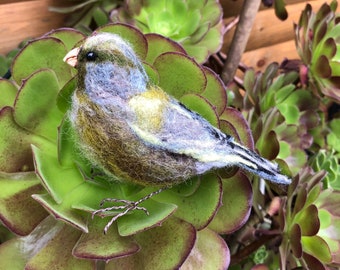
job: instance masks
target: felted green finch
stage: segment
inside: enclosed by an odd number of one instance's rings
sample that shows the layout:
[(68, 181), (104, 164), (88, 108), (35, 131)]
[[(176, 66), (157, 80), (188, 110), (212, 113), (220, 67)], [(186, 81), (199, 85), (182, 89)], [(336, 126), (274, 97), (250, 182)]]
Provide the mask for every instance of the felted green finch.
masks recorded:
[(98, 33), (86, 39), (82, 46), (71, 51), (66, 55), (64, 60), (78, 69), (77, 88), (72, 97), (72, 106), (69, 116), (77, 137), (80, 150), (93, 165), (101, 169), (111, 178), (118, 181), (126, 181), (145, 186), (170, 187), (185, 181), (194, 176), (203, 174), (208, 171), (225, 167), (238, 166), (263, 178), (279, 184), (289, 184), (290, 180), (279, 172), (278, 166), (261, 157), (257, 154), (235, 142), (232, 137), (221, 132), (198, 114), (188, 109), (157, 86), (152, 84), (145, 71), (142, 64), (129, 44), (116, 34), (104, 33)]

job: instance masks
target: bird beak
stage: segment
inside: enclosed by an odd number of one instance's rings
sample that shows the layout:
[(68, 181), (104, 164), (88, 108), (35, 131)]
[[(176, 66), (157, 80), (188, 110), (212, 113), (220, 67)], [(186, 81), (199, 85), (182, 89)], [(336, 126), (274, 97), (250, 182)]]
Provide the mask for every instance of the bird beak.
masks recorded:
[(80, 50), (80, 48), (78, 47), (76, 48), (75, 48), (68, 52), (66, 55), (63, 59), (63, 61), (70, 65), (70, 66), (75, 67), (76, 67), (78, 60), (77, 62), (77, 57)]

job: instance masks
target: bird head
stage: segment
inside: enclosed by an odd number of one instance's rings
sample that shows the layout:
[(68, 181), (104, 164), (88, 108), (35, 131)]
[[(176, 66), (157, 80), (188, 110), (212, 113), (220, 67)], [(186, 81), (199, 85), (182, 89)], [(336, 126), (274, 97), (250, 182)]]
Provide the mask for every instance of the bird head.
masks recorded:
[(87, 38), (81, 46), (73, 49), (64, 57), (64, 61), (78, 70), (78, 89), (83, 90), (91, 97), (95, 99), (107, 98), (111, 96), (118, 96), (125, 99), (129, 98), (134, 95), (145, 91), (148, 83), (148, 77), (140, 60), (128, 42), (122, 39), (119, 35), (110, 33), (95, 33)]

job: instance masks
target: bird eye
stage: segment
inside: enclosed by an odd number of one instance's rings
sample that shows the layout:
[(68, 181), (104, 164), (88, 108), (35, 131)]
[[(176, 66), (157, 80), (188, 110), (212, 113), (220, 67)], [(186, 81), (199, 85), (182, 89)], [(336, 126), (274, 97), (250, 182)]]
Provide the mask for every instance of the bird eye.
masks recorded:
[(90, 51), (92, 52), (88, 52), (86, 55), (86, 59), (89, 61), (95, 61), (97, 59), (98, 55), (94, 52)]

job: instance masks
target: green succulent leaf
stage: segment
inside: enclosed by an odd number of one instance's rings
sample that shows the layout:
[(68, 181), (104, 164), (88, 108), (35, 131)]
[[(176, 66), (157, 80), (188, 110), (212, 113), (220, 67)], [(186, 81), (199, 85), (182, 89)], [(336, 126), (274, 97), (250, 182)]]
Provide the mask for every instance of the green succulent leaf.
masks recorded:
[(327, 244), (321, 237), (315, 236), (310, 237), (304, 236), (302, 236), (301, 241), (305, 252), (314, 256), (324, 263), (330, 263), (332, 258), (331, 257), (330, 249), (329, 248)]
[[(147, 200), (140, 204), (141, 207), (145, 207), (150, 214), (148, 215), (143, 211), (134, 211), (133, 213), (124, 216), (117, 220), (118, 227), (118, 231), (121, 236), (128, 236), (136, 234), (159, 225), (176, 211), (177, 205), (169, 203), (161, 203), (154, 200)], [(150, 194), (149, 189), (143, 190), (144, 196)], [(136, 201), (143, 196), (134, 196), (131, 200)], [(135, 221), (138, 220), (138, 222)]]
[(61, 40), (66, 47), (67, 51), (69, 51), (75, 47), (80, 42), (85, 38), (85, 35), (79, 31), (75, 29), (69, 28), (62, 28), (51, 31), (43, 36), (45, 37), (53, 37), (58, 39)]
[(175, 216), (184, 220), (194, 225), (197, 229), (201, 229), (207, 226), (214, 216), (216, 212), (220, 205), (220, 201), (222, 194), (221, 180), (217, 176), (212, 174), (207, 175), (203, 176), (200, 184), (196, 191), (191, 195), (186, 196), (182, 196), (176, 192), (174, 192), (171, 190), (165, 191), (158, 195), (155, 199), (160, 202), (164, 202), (171, 203), (178, 206), (177, 210), (174, 214)]
[(0, 91), (1, 96), (0, 103), (0, 108), (7, 106), (13, 106), (14, 104), (15, 98), (17, 94), (18, 90), (16, 86), (10, 81), (4, 79), (0, 79)]
[[(198, 64), (187, 56), (179, 53), (171, 52), (167, 52), (169, 53), (164, 53), (158, 56), (154, 62), (154, 66), (158, 72), (160, 80), (159, 86), (168, 93), (178, 99), (179, 99), (184, 95), (190, 93), (202, 93), (205, 89), (207, 84), (207, 80), (205, 75), (203, 71)], [(195, 80), (189, 80), (186, 78), (195, 78)]]
[[(21, 85), (22, 81), (29, 77), (35, 72), (41, 69), (48, 69), (52, 70), (56, 75), (58, 83), (60, 87), (64, 85), (72, 76), (72, 71), (71, 67), (62, 61), (67, 52), (67, 49), (62, 41), (56, 38), (52, 37), (45, 37), (33, 41), (27, 44), (19, 54), (15, 58), (12, 67), (12, 76), (18, 85)], [(51, 50), (53, 53), (53, 59), (51, 59)], [(54, 59), (58, 59), (61, 61), (54, 61)]]
[(162, 36), (157, 34), (152, 33), (144, 35), (146, 37), (148, 44), (148, 52), (145, 60), (149, 63), (153, 64), (155, 59), (160, 55), (166, 52), (174, 52), (185, 53), (184, 49), (177, 43), (168, 38)]
[[(79, 171), (74, 168), (76, 167), (62, 167), (59, 162), (57, 156), (57, 151), (56, 147), (54, 153), (44, 151), (35, 146), (32, 147), (33, 150), (35, 165), (38, 176), (42, 179), (42, 183), (54, 200), (58, 203), (62, 202), (63, 198), (70, 192), (84, 182), (83, 178)], [(63, 180), (68, 179), (67, 182)]]
[(25, 80), (19, 91), (18, 96), (15, 102), (14, 111), (14, 116), (15, 120), (20, 126), (33, 133), (38, 134), (52, 141), (56, 141), (57, 132), (56, 131), (56, 126), (58, 126), (62, 119), (63, 115), (56, 106), (56, 100), (59, 90), (59, 84), (55, 73), (52, 70), (44, 69), (35, 72)]
[(123, 39), (128, 41), (131, 45), (135, 52), (140, 58), (140, 59), (144, 60), (147, 54), (148, 49), (147, 46), (148, 46), (147, 41), (144, 35), (135, 28), (129, 25), (125, 24), (109, 24), (104, 26), (97, 29), (96, 31), (99, 32), (105, 32), (114, 33), (120, 35)]
[(218, 117), (216, 112), (212, 106), (205, 98), (200, 95), (196, 94), (186, 94), (181, 97), (180, 101), (191, 110), (195, 111), (201, 115), (213, 125), (217, 127), (218, 127)]

